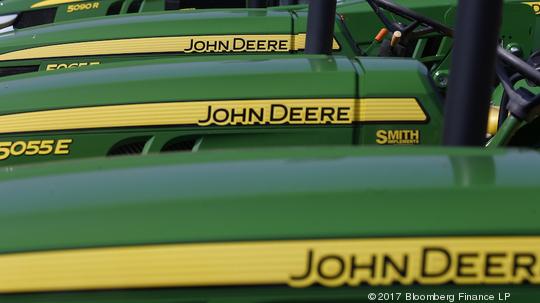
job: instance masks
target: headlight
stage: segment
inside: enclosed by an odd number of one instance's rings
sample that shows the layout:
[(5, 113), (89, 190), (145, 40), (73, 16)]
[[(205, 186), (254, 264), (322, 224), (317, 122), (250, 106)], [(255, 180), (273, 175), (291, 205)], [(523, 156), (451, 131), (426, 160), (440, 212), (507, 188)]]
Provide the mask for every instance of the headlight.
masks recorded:
[(11, 15), (6, 15), (0, 16), (0, 30), (2, 30), (13, 25), (18, 16), (18, 14), (9, 14)]

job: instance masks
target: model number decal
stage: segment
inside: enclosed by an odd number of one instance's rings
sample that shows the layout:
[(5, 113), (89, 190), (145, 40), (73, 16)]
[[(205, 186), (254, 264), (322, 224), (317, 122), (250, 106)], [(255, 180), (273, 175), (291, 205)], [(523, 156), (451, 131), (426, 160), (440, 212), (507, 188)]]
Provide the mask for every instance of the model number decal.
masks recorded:
[(42, 140), (24, 141), (4, 142), (0, 142), (0, 160), (4, 160), (10, 157), (26, 155), (24, 156), (49, 155), (53, 154), (56, 155), (68, 155), (70, 152), (70, 146), (74, 140), (71, 139), (62, 139), (58, 140)]
[(70, 13), (78, 11), (86, 10), (95, 9), (99, 8), (100, 3), (98, 2), (93, 2), (89, 3), (84, 3), (69, 5), (67, 7), (67, 13)]
[(50, 71), (55, 70), (69, 68), (77, 68), (87, 66), (98, 65), (101, 63), (99, 62), (77, 62), (73, 63), (68, 63), (52, 64), (48, 64), (46, 68), (46, 71)]

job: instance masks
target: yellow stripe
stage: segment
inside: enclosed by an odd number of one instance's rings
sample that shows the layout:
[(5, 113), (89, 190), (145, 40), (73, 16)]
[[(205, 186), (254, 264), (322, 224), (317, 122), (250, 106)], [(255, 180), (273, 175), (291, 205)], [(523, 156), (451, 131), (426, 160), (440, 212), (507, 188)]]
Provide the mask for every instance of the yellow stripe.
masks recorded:
[(62, 4), (73, 3), (82, 1), (84, 0), (45, 0), (34, 3), (31, 7), (32, 8), (38, 8), (48, 6), (58, 5)]
[[(274, 35), (226, 35), (188, 36), (160, 37), (124, 39), (93, 41), (81, 42), (53, 45), (44, 46), (14, 51), (0, 55), (0, 61), (63, 57), (74, 57), (108, 55), (159, 53), (214, 53), (237, 52), (287, 52), (291, 50), (300, 50), (305, 48), (306, 34), (291, 35), (283, 34), (276, 34)], [(234, 39), (239, 39), (255, 41), (284, 41), (287, 47), (278, 49), (272, 48), (266, 44), (262, 47), (249, 50), (239, 47), (243, 44), (238, 43), (238, 48), (232, 49), (219, 49), (215, 51), (208, 49), (201, 51), (194, 51), (191, 44), (198, 41), (204, 43), (208, 43), (215, 44), (219, 42), (226, 43), (232, 48), (236, 40)], [(339, 44), (334, 38), (334, 50), (340, 50)]]
[[(306, 34), (298, 34), (294, 36), (293, 35), (294, 41), (293, 46), (293, 50), (301, 50), (305, 49), (306, 42), (306, 38), (307, 38)], [(332, 47), (334, 51), (337, 51), (341, 49), (341, 47), (336, 39), (334, 37)]]
[(360, 107), (360, 122), (398, 121), (415, 122), (427, 121), (426, 115), (415, 99), (402, 99), (398, 98), (394, 99), (389, 98), (387, 99), (378, 99), (362, 99)]
[[(0, 116), (0, 133), (9, 133), (64, 130), (104, 128), (182, 125), (214, 126), (241, 125), (275, 125), (292, 124), (296, 125), (323, 124), (350, 124), (356, 122), (424, 122), (428, 118), (415, 98), (382, 98), (380, 99), (307, 99), (200, 101), (170, 102), (103, 106), (63, 109), (4, 115)], [(262, 114), (262, 120), (243, 118), (230, 119), (219, 123), (204, 122), (210, 114), (219, 110), (223, 113), (232, 111), (239, 112), (251, 110)], [(324, 119), (321, 115), (322, 108), (329, 108), (334, 110), (333, 120)], [(301, 108), (302, 116), (300, 120), (291, 119), (292, 108)], [(306, 120), (304, 108), (317, 108), (313, 112), (314, 119)], [(288, 116), (278, 121), (271, 119), (272, 106), (276, 106), (275, 117)], [(344, 109), (342, 119), (337, 119), (337, 111), (340, 108)], [(281, 107), (286, 108), (286, 113)]]
[[(289, 241), (167, 245), (88, 249), (0, 255), (0, 293), (129, 288), (224, 286), (263, 285), (288, 285), (294, 287), (305, 287), (316, 284), (332, 287), (348, 285), (357, 287), (361, 282), (373, 285), (410, 284), (438, 285), (450, 283), (463, 284), (520, 284), (526, 282), (540, 285), (540, 237), (472, 237), (468, 238), (421, 238)], [(375, 263), (374, 272), (353, 265)], [(385, 261), (384, 256), (391, 259), (395, 266)]]

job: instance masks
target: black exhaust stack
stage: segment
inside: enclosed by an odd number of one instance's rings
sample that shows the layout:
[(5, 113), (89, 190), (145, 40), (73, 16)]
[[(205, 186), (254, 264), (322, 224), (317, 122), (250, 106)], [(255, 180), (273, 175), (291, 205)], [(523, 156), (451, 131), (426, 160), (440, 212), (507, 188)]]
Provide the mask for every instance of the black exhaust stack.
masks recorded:
[(311, 0), (309, 3), (309, 7), (307, 27), (307, 37), (305, 53), (310, 54), (331, 54), (333, 41), (334, 27), (336, 15), (336, 0)]
[(492, 90), (494, 86), (496, 54), (500, 28), (502, 20), (502, 0), (459, 0), (457, 16), (457, 21), (448, 96), (445, 107), (444, 144), (448, 146), (485, 146), (488, 115)]

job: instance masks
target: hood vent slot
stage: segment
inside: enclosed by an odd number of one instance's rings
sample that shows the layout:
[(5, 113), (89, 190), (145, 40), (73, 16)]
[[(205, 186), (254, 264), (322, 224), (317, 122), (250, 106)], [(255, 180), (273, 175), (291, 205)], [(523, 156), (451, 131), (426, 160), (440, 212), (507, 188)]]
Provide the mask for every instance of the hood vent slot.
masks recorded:
[(33, 72), (37, 72), (39, 69), (39, 65), (34, 65), (36, 66), (26, 66), (6, 67), (0, 67), (0, 77), (4, 77), (9, 76), (21, 74)]
[(111, 4), (108, 9), (106, 15), (116, 15), (120, 14), (122, 6), (124, 1), (122, 0), (121, 1), (117, 1)]
[(53, 23), (56, 15), (57, 8), (48, 8), (44, 9), (41, 9), (29, 11), (22, 12), (19, 16), (15, 22), (13, 26), (16, 29), (20, 29), (25, 28), (47, 24)]
[(142, 8), (143, 0), (135, 0), (130, 3), (130, 4), (127, 11), (128, 14), (132, 13), (136, 13), (140, 12), (141, 6)]
[(181, 7), (180, 0), (165, 0), (165, 10), (179, 10)]
[(177, 138), (172, 140), (165, 144), (161, 151), (164, 152), (189, 152), (193, 151), (197, 141), (197, 139), (193, 138)]
[(110, 156), (133, 155), (140, 155), (143, 151), (146, 144), (151, 137), (136, 137), (123, 140), (114, 145), (109, 151), (107, 155)]

